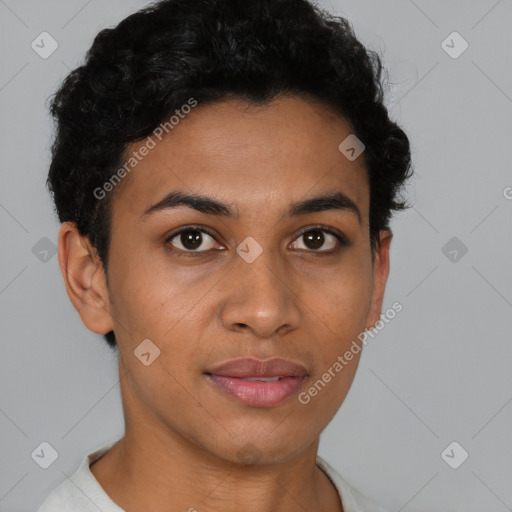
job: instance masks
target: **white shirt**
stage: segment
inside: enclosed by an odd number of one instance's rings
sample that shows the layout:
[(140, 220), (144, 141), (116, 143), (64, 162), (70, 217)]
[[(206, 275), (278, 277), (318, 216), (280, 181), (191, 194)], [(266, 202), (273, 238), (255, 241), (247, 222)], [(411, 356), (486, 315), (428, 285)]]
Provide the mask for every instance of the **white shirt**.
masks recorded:
[[(75, 473), (69, 479), (64, 481), (51, 492), (36, 512), (99, 512), (125, 512), (107, 494), (91, 472), (89, 466), (107, 452), (115, 443), (115, 441), (86, 456)], [(339, 493), (344, 512), (387, 512), (386, 510), (363, 496), (360, 492), (343, 479), (328, 463), (317, 455), (317, 464), (331, 480)]]

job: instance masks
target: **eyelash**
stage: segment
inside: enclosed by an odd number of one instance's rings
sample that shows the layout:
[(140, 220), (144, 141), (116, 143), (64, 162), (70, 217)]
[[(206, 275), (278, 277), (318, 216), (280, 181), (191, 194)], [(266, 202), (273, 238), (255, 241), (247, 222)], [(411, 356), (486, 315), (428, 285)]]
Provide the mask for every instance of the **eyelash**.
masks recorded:
[[(318, 224), (302, 229), (293, 241), (294, 241), (310, 231), (320, 231), (334, 236), (338, 243), (338, 247), (327, 251), (317, 250), (308, 250), (306, 251), (320, 255), (331, 255), (336, 253), (341, 250), (341, 248), (348, 246), (349, 244), (345, 236), (324, 225)], [(190, 225), (182, 228), (168, 237), (165, 241), (166, 246), (170, 247), (171, 250), (177, 252), (177, 256), (191, 257), (189, 256), (195, 257), (198, 255), (203, 255), (212, 250), (200, 251), (194, 251), (190, 250), (186, 251), (174, 247), (170, 244), (172, 240), (180, 235), (184, 232), (193, 231), (198, 231), (202, 233), (206, 233), (216, 241), (216, 235), (209, 229), (200, 225)]]

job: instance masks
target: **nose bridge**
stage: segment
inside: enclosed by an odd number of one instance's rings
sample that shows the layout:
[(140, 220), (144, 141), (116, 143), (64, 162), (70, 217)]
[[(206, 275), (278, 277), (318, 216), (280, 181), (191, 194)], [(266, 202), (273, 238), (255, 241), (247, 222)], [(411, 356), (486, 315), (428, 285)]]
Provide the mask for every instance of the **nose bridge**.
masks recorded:
[(263, 250), (253, 259), (254, 251), (249, 259), (245, 257), (256, 249), (249, 240), (247, 246), (242, 243), (237, 249), (237, 259), (232, 276), (233, 283), (222, 309), (222, 321), (228, 329), (239, 328), (243, 325), (249, 327), (257, 336), (269, 337), (277, 330), (286, 325), (288, 329), (296, 327), (300, 316), (297, 302), (289, 281), (289, 274), (279, 256), (276, 252), (268, 248)]
[(266, 250), (259, 255), (254, 261), (250, 263), (244, 262), (240, 264), (240, 278), (245, 283), (246, 291), (250, 293), (254, 298), (265, 299), (266, 303), (278, 302), (288, 295), (288, 289), (286, 285), (286, 272), (278, 257), (274, 251)]

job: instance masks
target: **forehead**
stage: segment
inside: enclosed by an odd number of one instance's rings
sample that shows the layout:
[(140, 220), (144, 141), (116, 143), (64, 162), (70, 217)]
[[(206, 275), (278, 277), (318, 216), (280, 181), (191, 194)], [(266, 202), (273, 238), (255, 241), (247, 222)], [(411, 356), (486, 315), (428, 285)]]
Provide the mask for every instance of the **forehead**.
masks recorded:
[[(282, 97), (264, 106), (252, 106), (240, 100), (232, 100), (197, 106), (186, 115), (182, 114), (169, 132), (159, 138), (154, 135), (127, 148), (125, 159), (137, 157), (137, 162), (119, 185), (113, 208), (113, 215), (142, 215), (145, 209), (173, 190), (178, 190), (212, 196), (232, 206), (241, 215), (253, 215), (255, 211), (280, 214), (287, 204), (305, 197), (322, 193), (342, 192), (358, 205), (364, 218), (367, 214), (369, 196), (368, 183), (363, 157), (350, 161), (338, 149), (339, 144), (353, 133), (349, 124), (324, 105), (294, 97)], [(147, 151), (141, 150), (144, 146), (152, 148)]]

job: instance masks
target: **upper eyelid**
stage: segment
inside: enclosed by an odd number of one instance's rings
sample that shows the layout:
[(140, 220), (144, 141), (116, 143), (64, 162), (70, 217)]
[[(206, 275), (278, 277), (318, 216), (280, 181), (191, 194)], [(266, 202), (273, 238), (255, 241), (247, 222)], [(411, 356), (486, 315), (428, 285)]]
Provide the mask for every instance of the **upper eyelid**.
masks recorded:
[(185, 226), (181, 228), (176, 232), (169, 236), (165, 238), (165, 241), (168, 242), (182, 233), (188, 231), (199, 231), (207, 234), (211, 237), (215, 239), (216, 239), (216, 235), (207, 228), (197, 225), (188, 225), (190, 226)]
[[(340, 247), (341, 246), (349, 246), (349, 241), (346, 235), (342, 232), (333, 228), (325, 226), (319, 225), (313, 225), (302, 229), (301, 230), (294, 239), (294, 241), (301, 236), (311, 231), (317, 230), (320, 231), (325, 232), (335, 237)], [(310, 251), (315, 252), (321, 253), (323, 252), (328, 253), (331, 251)]]

